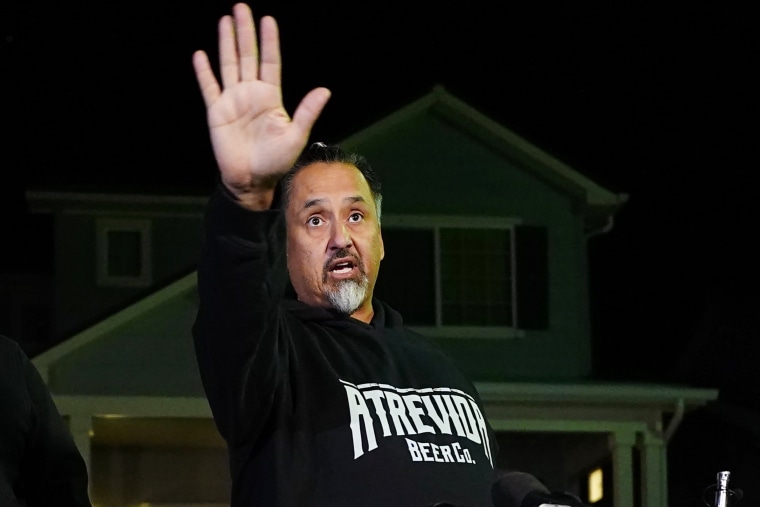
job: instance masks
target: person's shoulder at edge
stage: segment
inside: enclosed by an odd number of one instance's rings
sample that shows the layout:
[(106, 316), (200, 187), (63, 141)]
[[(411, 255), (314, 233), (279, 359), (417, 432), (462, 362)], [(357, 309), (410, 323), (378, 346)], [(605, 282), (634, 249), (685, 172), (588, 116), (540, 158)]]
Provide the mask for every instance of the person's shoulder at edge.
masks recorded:
[(9, 361), (18, 361), (19, 364), (28, 359), (25, 353), (19, 343), (7, 336), (0, 334), (0, 358), (5, 364)]

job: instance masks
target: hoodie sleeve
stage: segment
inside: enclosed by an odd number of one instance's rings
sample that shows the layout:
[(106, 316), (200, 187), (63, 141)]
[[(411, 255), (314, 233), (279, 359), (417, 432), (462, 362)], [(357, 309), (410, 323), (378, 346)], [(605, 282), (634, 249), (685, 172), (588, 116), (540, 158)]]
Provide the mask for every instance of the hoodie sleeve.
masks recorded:
[(207, 206), (204, 229), (205, 237), (197, 273), (200, 304), (193, 330), (194, 343), (203, 385), (219, 431), (230, 445), (238, 444), (259, 429), (251, 424), (262, 425), (274, 397), (280, 370), (288, 349), (280, 338), (279, 323), (279, 305), (287, 285), (287, 268), (285, 258), (285, 236), (284, 219), (278, 209), (256, 212), (242, 208), (220, 185), (212, 195)]

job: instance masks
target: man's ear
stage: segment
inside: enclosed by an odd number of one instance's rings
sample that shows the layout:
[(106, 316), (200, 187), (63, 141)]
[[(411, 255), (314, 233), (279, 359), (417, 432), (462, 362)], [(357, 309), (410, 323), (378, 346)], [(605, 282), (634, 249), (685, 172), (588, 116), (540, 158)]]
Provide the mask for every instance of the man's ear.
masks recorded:
[(379, 233), (380, 242), (381, 254), (380, 258), (381, 260), (384, 259), (385, 252), (384, 248), (384, 244), (382, 234), (382, 230), (380, 229), (378, 235)]

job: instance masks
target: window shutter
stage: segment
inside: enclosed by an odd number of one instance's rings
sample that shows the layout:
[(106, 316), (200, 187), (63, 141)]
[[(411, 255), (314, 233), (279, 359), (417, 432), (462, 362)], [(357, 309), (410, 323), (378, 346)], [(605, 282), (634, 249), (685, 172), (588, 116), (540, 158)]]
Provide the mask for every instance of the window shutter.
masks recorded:
[(516, 328), (530, 330), (548, 329), (549, 321), (549, 313), (548, 244), (548, 235), (546, 227), (521, 225), (514, 228), (515, 233), (517, 317)]
[(407, 325), (435, 326), (435, 284), (434, 255), (434, 235), (432, 230), (416, 229), (395, 229), (383, 229), (382, 233), (385, 249), (385, 257), (382, 261), (375, 290), (373, 295), (388, 304), (401, 313)]

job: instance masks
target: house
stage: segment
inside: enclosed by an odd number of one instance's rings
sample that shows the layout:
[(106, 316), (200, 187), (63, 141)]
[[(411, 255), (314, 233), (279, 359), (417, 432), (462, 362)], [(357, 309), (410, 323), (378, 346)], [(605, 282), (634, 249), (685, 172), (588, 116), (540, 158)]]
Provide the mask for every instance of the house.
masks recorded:
[[(592, 372), (587, 254), (589, 241), (603, 241), (627, 196), (610, 192), (476, 110), (438, 86), (427, 95), (343, 141), (343, 146), (364, 153), (383, 179), (383, 234), (386, 250), (376, 294), (400, 310), (409, 324), (438, 341), (477, 385), (503, 452), (499, 467), (533, 473), (552, 489), (571, 491), (598, 505), (657, 507), (667, 505), (667, 443), (686, 413), (716, 397), (717, 391), (664, 385), (612, 384), (596, 381)], [(27, 195), (33, 211), (55, 215), (57, 255), (54, 330), (68, 339), (34, 358), (68, 421), (91, 470), (93, 501), (99, 505), (226, 505), (228, 492), (224, 446), (215, 430), (199, 379), (190, 332), (197, 304), (194, 266), (200, 246), (202, 211), (207, 196), (134, 195), (33, 191)]]

